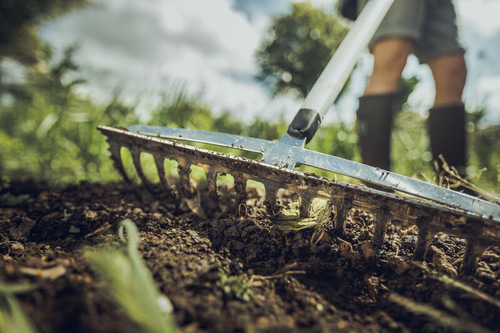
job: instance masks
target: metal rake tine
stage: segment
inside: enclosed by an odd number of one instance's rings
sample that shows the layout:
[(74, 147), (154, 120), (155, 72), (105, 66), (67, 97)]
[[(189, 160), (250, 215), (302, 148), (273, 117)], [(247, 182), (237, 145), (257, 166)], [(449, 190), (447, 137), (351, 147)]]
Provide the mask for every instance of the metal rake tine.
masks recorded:
[(181, 201), (187, 205), (189, 209), (201, 218), (207, 218), (205, 211), (201, 205), (200, 192), (191, 183), (190, 175), (191, 171), (191, 163), (178, 160), (178, 164), (179, 184), (181, 196)]
[(113, 162), (114, 167), (118, 170), (121, 175), (126, 182), (126, 183), (131, 184), (131, 181), (126, 172), (123, 163), (121, 156), (121, 151), (122, 145), (114, 141), (108, 139), (109, 148), (108, 149), (111, 154), (111, 158)]
[(242, 173), (238, 172), (234, 174), (234, 185), (236, 194), (237, 204), (246, 204), (246, 201), (248, 197), (248, 194), (246, 190), (247, 180), (248, 180)]
[(191, 184), (190, 175), (191, 171), (190, 166), (191, 168), (191, 164), (187, 163), (183, 163), (182, 161), (178, 161), (178, 167), (177, 165), (178, 170), (179, 180), (180, 191), (181, 191), (183, 196), (187, 198), (191, 198), (194, 196), (195, 192)]
[(274, 213), (276, 209), (275, 209), (277, 205), (277, 199), (278, 193), (281, 187), (276, 182), (268, 181), (263, 182), (263, 183), (265, 187), (265, 195), (264, 204), (268, 211), (272, 213)]
[(130, 151), (132, 156), (133, 163), (136, 169), (138, 175), (142, 182), (148, 189), (151, 193), (154, 193), (154, 190), (152, 184), (146, 176), (142, 167), (142, 165), (140, 159), (141, 150), (134, 146), (129, 149), (131, 150)]
[(423, 216), (417, 219), (416, 224), (418, 229), (418, 233), (417, 242), (414, 254), (414, 259), (421, 261), (425, 260), (430, 244), (435, 234), (429, 230), (429, 225), (433, 218), (427, 217), (428, 216)]
[(486, 250), (488, 246), (479, 244), (471, 239), (467, 239), (467, 244), (464, 256), (459, 270), (467, 274), (474, 273), (477, 265), (477, 260), (480, 255)]
[(375, 211), (375, 224), (374, 235), (372, 241), (373, 246), (376, 248), (380, 248), (383, 244), (385, 233), (386, 228), (389, 222), (391, 217), (390, 210), (386, 208), (380, 208)]
[(300, 202), (300, 216), (302, 217), (306, 217), (310, 216), (311, 211), (311, 207), (313, 199), (316, 197), (314, 194), (309, 191), (305, 190), (306, 191), (301, 191), (297, 194), (299, 194)]
[(160, 181), (163, 186), (167, 191), (168, 194), (173, 197), (175, 195), (174, 194), (171, 187), (166, 178), (166, 173), (164, 163), (165, 160), (163, 156), (155, 155), (154, 154), (154, 159)]
[(344, 236), (345, 227), (345, 223), (348, 214), (352, 207), (352, 198), (349, 196), (344, 196), (346, 197), (333, 199), (332, 202), (335, 207), (336, 211), (335, 218), (335, 226), (334, 231), (336, 235), (340, 236)]
[(211, 167), (206, 172), (206, 176), (208, 187), (208, 195), (209, 197), (213, 202), (214, 207), (219, 207), (219, 194), (217, 190), (217, 177), (219, 172), (215, 169), (215, 168)]

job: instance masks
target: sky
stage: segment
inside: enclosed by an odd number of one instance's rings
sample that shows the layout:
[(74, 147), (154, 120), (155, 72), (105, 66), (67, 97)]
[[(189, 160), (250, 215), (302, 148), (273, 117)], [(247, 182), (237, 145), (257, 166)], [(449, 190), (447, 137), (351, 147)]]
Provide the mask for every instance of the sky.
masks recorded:
[[(302, 102), (292, 95), (275, 97), (255, 79), (258, 69), (254, 56), (255, 52), (270, 26), (272, 17), (286, 13), (294, 0), (98, 0), (94, 0), (94, 5), (74, 12), (45, 25), (42, 30), (42, 39), (60, 49), (78, 42), (79, 48), (74, 60), (80, 65), (82, 74), (89, 84), (80, 87), (79, 92), (104, 103), (113, 92), (120, 91), (124, 102), (137, 104), (144, 109), (154, 106), (160, 99), (159, 94), (181, 84), (188, 92), (198, 96), (213, 109), (215, 114), (227, 111), (247, 122), (257, 117), (267, 120), (272, 120), (282, 115), (290, 121)], [(455, 0), (462, 37), (467, 49), (467, 59), (469, 74), (465, 95), (466, 104), (472, 107), (484, 104), (489, 110), (487, 124), (500, 123), (500, 22), (497, 18), (500, 8), (500, 0)], [(358, 97), (362, 92), (371, 68), (371, 58), (367, 52), (362, 58), (349, 93), (328, 115), (326, 121), (353, 121)], [(423, 110), (430, 106), (433, 96), (433, 85), (428, 69), (418, 65), (416, 59), (410, 59), (404, 75), (417, 75), (421, 80), (421, 84), (410, 100), (415, 108)], [(336, 0), (310, 0), (315, 5), (331, 9)]]

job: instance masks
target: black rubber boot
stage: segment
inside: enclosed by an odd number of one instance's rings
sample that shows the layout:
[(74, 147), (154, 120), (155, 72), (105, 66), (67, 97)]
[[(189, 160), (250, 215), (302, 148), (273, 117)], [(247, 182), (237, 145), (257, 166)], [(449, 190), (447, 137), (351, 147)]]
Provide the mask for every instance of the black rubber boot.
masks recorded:
[(433, 158), (437, 166), (437, 174), (438, 178), (446, 172), (441, 159), (440, 154), (449, 167), (454, 167), (458, 172), (461, 177), (466, 178), (467, 156), (466, 149), (467, 151), (466, 118), (466, 113), (463, 105), (453, 105), (455, 106), (440, 107), (434, 108), (429, 111), (428, 124), (429, 133)]
[(357, 111), (358, 132), (359, 146), (363, 163), (369, 165), (377, 167), (386, 170), (390, 170), (391, 166), (391, 160), (390, 156), (391, 146), (391, 139), (394, 117), (394, 100), (395, 94), (384, 94), (382, 95), (368, 95), (360, 97), (359, 102), (359, 107)]

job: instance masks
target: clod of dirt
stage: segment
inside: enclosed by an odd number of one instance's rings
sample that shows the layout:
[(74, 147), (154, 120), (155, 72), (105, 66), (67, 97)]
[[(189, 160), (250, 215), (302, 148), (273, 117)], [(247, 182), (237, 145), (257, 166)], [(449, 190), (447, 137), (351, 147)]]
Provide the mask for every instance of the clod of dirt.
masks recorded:
[(457, 269), (449, 262), (445, 253), (441, 250), (435, 246), (431, 246), (429, 252), (429, 254), (432, 258), (432, 262), (434, 266), (435, 269), (451, 276), (457, 276), (458, 274)]

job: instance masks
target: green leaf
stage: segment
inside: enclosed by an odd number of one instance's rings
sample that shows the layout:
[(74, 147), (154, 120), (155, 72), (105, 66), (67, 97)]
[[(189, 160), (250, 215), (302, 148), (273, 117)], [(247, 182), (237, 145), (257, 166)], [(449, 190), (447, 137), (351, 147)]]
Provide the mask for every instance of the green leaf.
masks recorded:
[[(159, 293), (149, 271), (142, 260), (137, 250), (139, 242), (138, 229), (130, 219), (121, 222), (119, 230), (119, 237), (121, 241), (127, 244), (127, 253), (114, 249), (104, 250), (87, 254), (88, 260), (105, 281), (108, 294), (117, 306), (121, 308), (129, 317), (148, 332), (154, 333), (175, 332), (177, 328), (172, 313), (172, 306), (167, 297)], [(125, 230), (128, 240), (124, 235)]]
[(24, 285), (0, 283), (0, 332), (19, 333), (35, 333), (36, 331), (28, 317), (25, 314), (21, 306), (14, 295), (14, 294), (27, 292), (39, 287), (36, 285)]

